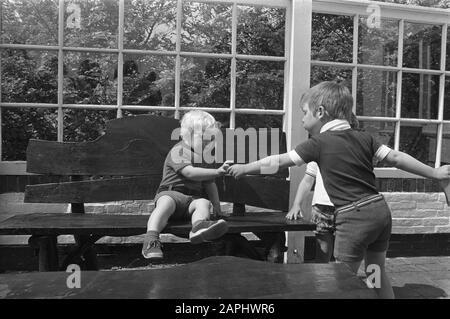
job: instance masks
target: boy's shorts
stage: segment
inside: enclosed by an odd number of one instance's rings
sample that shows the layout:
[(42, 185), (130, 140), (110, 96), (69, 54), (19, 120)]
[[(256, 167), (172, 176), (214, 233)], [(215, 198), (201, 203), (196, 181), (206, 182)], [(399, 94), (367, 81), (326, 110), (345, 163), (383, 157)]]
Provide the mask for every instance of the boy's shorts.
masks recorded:
[(311, 221), (316, 224), (316, 230), (313, 232), (317, 235), (324, 235), (329, 234), (333, 235), (335, 231), (335, 207), (326, 205), (317, 204), (312, 206), (311, 217)]
[(334, 255), (337, 260), (344, 262), (355, 262), (363, 260), (366, 251), (378, 252), (382, 252), (388, 249), (391, 232), (392, 224), (391, 212), (383, 196), (379, 194), (367, 197), (359, 201), (336, 209), (336, 224)]
[(154, 199), (156, 205), (159, 198), (163, 196), (167, 196), (171, 197), (174, 201), (176, 205), (175, 211), (170, 218), (172, 220), (190, 220), (189, 207), (192, 201), (198, 198), (193, 196), (184, 194), (180, 192), (171, 190), (169, 191), (162, 191), (157, 194)]

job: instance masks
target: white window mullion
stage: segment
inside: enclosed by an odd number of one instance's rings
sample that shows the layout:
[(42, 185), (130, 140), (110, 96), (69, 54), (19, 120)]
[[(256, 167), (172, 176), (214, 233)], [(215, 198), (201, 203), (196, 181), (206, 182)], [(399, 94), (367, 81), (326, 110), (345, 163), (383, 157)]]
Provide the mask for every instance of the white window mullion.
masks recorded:
[(231, 75), (230, 84), (230, 120), (229, 127), (233, 130), (236, 126), (236, 111), (235, 113), (236, 107), (236, 63), (237, 41), (237, 31), (238, 9), (237, 4), (233, 2), (232, 13), (232, 47), (231, 72), (230, 77)]
[[(292, 6), (286, 6), (285, 23), (285, 38), (284, 55), (285, 59), (284, 68), (284, 90), (283, 109), (284, 113), (283, 120), (283, 131), (287, 133), (287, 134), (291, 134), (288, 129), (288, 124), (291, 120), (290, 119), (291, 113), (288, 112), (289, 105), (288, 100), (289, 102), (289, 89), (290, 81), (289, 83), (290, 75), (290, 63), (291, 63), (289, 58), (290, 54), (290, 50), (292, 43), (291, 35), (292, 29)], [(295, 100), (291, 107), (299, 107)]]
[(58, 85), (57, 94), (58, 114), (57, 115), (57, 141), (62, 142), (64, 135), (64, 112), (62, 107), (63, 103), (63, 96), (64, 74), (64, 54), (63, 50), (64, 40), (64, 0), (59, 0), (58, 23), (58, 77), (57, 81)]
[(435, 167), (440, 167), (441, 165), (442, 148), (444, 127), (443, 119), (444, 109), (444, 102), (445, 78), (446, 56), (446, 52), (447, 30), (448, 24), (444, 24), (442, 27), (441, 50), (440, 69), (442, 73), (441, 73), (439, 81), (438, 111), (438, 120), (442, 122), (438, 124), (436, 143), (436, 158)]
[(404, 21), (403, 19), (399, 21), (398, 57), (397, 65), (399, 69), (397, 73), (396, 101), (396, 118), (397, 120), (395, 128), (395, 136), (394, 149), (399, 151), (400, 141), (400, 128), (401, 124), (400, 120), (401, 114), (401, 110), (402, 88), (402, 79), (403, 49), (403, 45), (404, 25)]
[(118, 29), (119, 27), (118, 45), (119, 53), (118, 51), (117, 82), (117, 118), (121, 118), (123, 116), (122, 112), (123, 98), (123, 53), (124, 31), (124, 0), (119, 0), (119, 22)]
[(181, 58), (180, 54), (181, 48), (181, 28), (182, 24), (183, 6), (183, 0), (178, 0), (177, 3), (176, 32), (176, 47), (175, 70), (175, 112), (174, 117), (179, 120), (180, 116), (180, 100), (181, 94), (180, 96), (181, 84)]

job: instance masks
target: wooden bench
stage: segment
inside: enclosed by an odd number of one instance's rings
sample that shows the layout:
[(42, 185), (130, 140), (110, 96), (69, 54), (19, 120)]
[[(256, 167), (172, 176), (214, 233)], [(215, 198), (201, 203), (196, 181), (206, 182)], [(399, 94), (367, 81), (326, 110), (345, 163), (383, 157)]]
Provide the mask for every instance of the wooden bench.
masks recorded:
[[(161, 178), (163, 163), (170, 149), (178, 140), (171, 140), (171, 133), (180, 126), (176, 119), (147, 115), (143, 115), (112, 120), (107, 123), (106, 133), (94, 141), (78, 143), (30, 140), (27, 150), (27, 172), (38, 174), (69, 176), (71, 181), (27, 186), (25, 192), (25, 203), (71, 203), (71, 213), (52, 214), (48, 213), (37, 213), (14, 216), (0, 223), (0, 235), (31, 235), (29, 243), (39, 251), (39, 267), (40, 271), (63, 270), (71, 263), (81, 263), (82, 268), (88, 270), (98, 269), (94, 247), (95, 242), (105, 236), (131, 236), (145, 233), (148, 215), (104, 214), (85, 213), (85, 203), (131, 200), (146, 200), (153, 199)], [(229, 219), (229, 234), (225, 235), (225, 254), (233, 255), (239, 250), (251, 258), (282, 262), (285, 249), (285, 231), (307, 231), (316, 229), (314, 225), (303, 220), (288, 222), (285, 218), (289, 200), (288, 170), (284, 170), (273, 176), (249, 176), (236, 181), (230, 175), (216, 180), (221, 201), (233, 203), (233, 214)], [(243, 157), (247, 161), (252, 159), (250, 143), (255, 143), (248, 137), (243, 145), (235, 138), (232, 144), (224, 139), (223, 152), (230, 159), (238, 162), (237, 148), (247, 150)], [(57, 250), (57, 235), (74, 235), (76, 243), (74, 251), (60, 261)], [(265, 244), (265, 254), (258, 253), (240, 233), (253, 231)], [(162, 232), (187, 237), (191, 223), (172, 223)], [(275, 150), (270, 148), (271, 136), (263, 142), (257, 133), (258, 152), (265, 141), (269, 154), (286, 151), (285, 134), (277, 136), (280, 147)], [(278, 213), (268, 212), (245, 213), (245, 204), (279, 211)]]
[(364, 282), (350, 271), (348, 267), (343, 264), (332, 263), (328, 264), (276, 264), (229, 256), (219, 256), (208, 258), (189, 264), (162, 269), (111, 271), (88, 271), (80, 273), (80, 288), (69, 288), (67, 284), (68, 272), (10, 274), (0, 275), (0, 298), (93, 298), (124, 299), (128, 298), (139, 299), (242, 299), (259, 298), (279, 299), (348, 298), (353, 299), (357, 298), (372, 299), (377, 298), (374, 290), (368, 288)]

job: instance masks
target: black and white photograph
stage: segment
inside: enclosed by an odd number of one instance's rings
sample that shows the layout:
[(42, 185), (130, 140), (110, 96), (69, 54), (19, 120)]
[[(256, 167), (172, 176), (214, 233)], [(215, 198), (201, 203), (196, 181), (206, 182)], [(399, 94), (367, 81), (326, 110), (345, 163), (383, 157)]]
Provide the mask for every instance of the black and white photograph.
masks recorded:
[(280, 318), (299, 310), (301, 300), (362, 299), (450, 299), (450, 0), (0, 0), (0, 299), (151, 299), (153, 308), (165, 317), (186, 318)]

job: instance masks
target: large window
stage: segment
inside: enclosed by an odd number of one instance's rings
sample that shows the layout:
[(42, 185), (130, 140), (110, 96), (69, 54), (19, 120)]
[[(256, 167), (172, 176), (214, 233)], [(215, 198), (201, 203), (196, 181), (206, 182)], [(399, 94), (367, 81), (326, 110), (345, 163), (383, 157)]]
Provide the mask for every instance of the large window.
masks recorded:
[[(1, 2), (0, 85), (1, 156), (0, 174), (17, 161), (24, 161), (26, 146), (30, 138), (64, 141), (79, 141), (92, 140), (104, 133), (106, 121), (113, 118), (149, 113), (179, 118), (188, 110), (199, 108), (209, 111), (226, 127), (271, 127), (287, 129), (288, 140), (292, 141), (293, 132), (300, 117), (298, 83), (306, 87), (324, 80), (341, 80), (350, 88), (354, 98), (353, 112), (358, 116), (361, 128), (370, 131), (383, 143), (413, 155), (426, 164), (438, 166), (450, 162), (450, 5), (445, 1), (433, 1), (437, 8), (417, 7), (379, 2), (335, 0), (303, 0), (5, 0)], [(398, 171), (388, 167), (378, 167), (378, 176), (399, 177)], [(423, 3), (418, 0), (386, 0), (386, 2)], [(310, 79), (302, 73), (310, 65)], [(311, 17), (311, 25), (301, 25)], [(306, 46), (309, 50), (297, 50)]]
[[(406, 152), (432, 167), (450, 163), (450, 154), (449, 123), (450, 118), (449, 53), (449, 32), (450, 12), (444, 10), (425, 8), (414, 8), (373, 2), (369, 5), (361, 3), (348, 6), (339, 5), (344, 1), (318, 1), (315, 7), (313, 2), (311, 57), (311, 84), (330, 79), (342, 80), (351, 89), (354, 99), (354, 113), (358, 116), (360, 128), (371, 132), (382, 142), (397, 150)], [(385, 168), (386, 176), (396, 176), (395, 170)]]
[(288, 61), (286, 26), (286, 14), (289, 1), (252, 1), (128, 0), (6, 0), (1, 2), (1, 114), (2, 130), (1, 161), (24, 161), (27, 142), (31, 138), (65, 141), (79, 141), (92, 140), (103, 134), (106, 121), (118, 117), (140, 114), (156, 114), (179, 118), (188, 110), (199, 108), (209, 111), (226, 127), (282, 127), (285, 110), (285, 71)]

